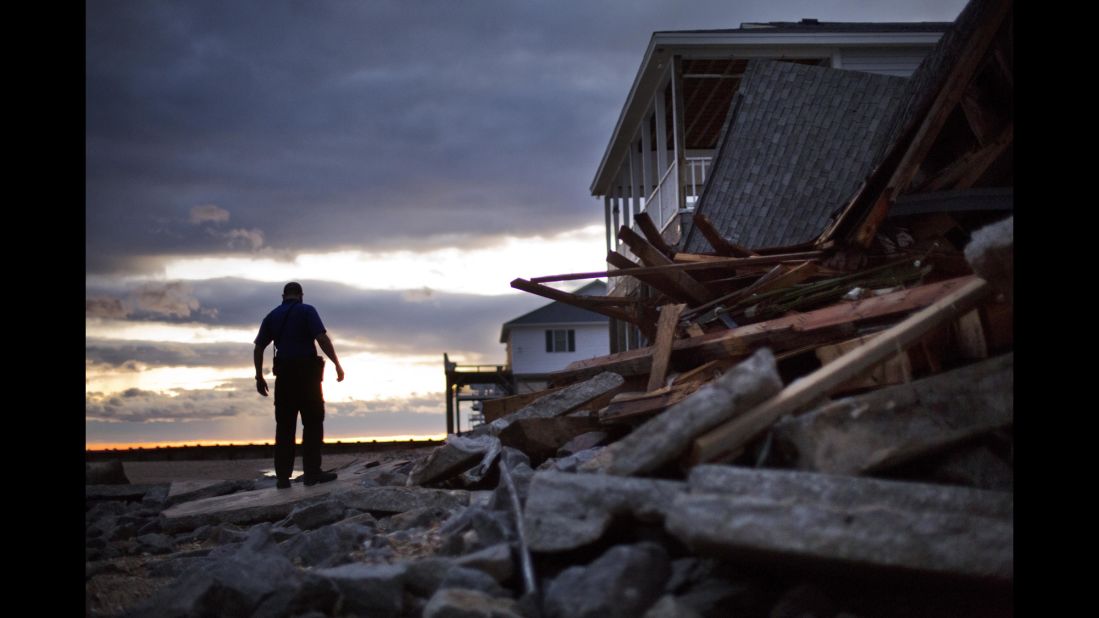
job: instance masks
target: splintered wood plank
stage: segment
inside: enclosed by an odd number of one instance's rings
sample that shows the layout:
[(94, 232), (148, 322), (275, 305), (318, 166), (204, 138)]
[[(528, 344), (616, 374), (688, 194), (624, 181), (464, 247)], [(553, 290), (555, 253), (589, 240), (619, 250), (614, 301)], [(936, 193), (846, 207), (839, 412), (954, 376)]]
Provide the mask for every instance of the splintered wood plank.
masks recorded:
[(681, 287), (677, 285), (664, 273), (642, 273), (634, 274), (634, 272), (641, 269), (635, 262), (614, 251), (608, 253), (607, 262), (619, 268), (621, 272), (626, 271), (640, 281), (659, 291), (670, 298), (683, 302), (691, 299)]
[[(673, 343), (672, 357), (698, 362), (724, 358), (736, 359), (749, 355), (754, 348), (765, 345), (771, 347), (776, 354), (810, 345), (820, 345), (851, 338), (856, 325), (900, 315), (925, 307), (978, 278), (969, 275), (854, 301), (845, 301), (819, 309), (731, 329), (678, 340)], [(624, 376), (642, 375), (650, 371), (652, 348), (646, 347), (570, 363), (564, 370), (551, 374), (555, 382), (582, 379), (606, 370), (613, 371)]]
[(667, 370), (671, 355), (671, 350), (679, 317), (685, 308), (686, 304), (676, 304), (672, 305), (666, 305), (662, 308), (657, 326), (657, 334), (652, 353), (652, 365), (647, 390), (652, 391), (664, 385)]
[(694, 337), (701, 336), (705, 334), (705, 332), (701, 326), (695, 322), (690, 322), (685, 327), (687, 332), (689, 336)]
[(528, 281), (536, 284), (571, 280), (631, 276), (639, 278), (643, 275), (660, 274), (667, 274), (679, 271), (688, 272), (699, 270), (720, 269), (738, 270), (763, 268), (783, 263), (798, 263), (808, 260), (817, 260), (823, 256), (823, 251), (812, 250), (799, 252), (756, 256), (744, 258), (724, 258), (720, 260), (682, 263), (670, 263), (656, 267), (639, 266), (617, 252), (609, 252), (607, 262), (617, 268), (617, 270), (598, 271), (545, 276), (533, 278)]
[(796, 380), (778, 394), (755, 408), (721, 425), (695, 440), (690, 459), (692, 463), (715, 461), (727, 453), (734, 452), (751, 442), (783, 415), (795, 413), (829, 395), (834, 389), (872, 369), (879, 363), (916, 342), (933, 329), (949, 322), (972, 309), (982, 300), (991, 295), (992, 287), (980, 277), (971, 277), (962, 285), (899, 323), (880, 333), (870, 342), (807, 376)]
[(635, 222), (639, 225), (647, 241), (663, 254), (669, 258), (675, 254), (675, 249), (669, 246), (664, 240), (661, 234), (647, 212), (642, 212), (634, 217)]
[(583, 296), (566, 292), (518, 278), (511, 282), (511, 287), (557, 301), (562, 302), (617, 319), (633, 323), (637, 321), (636, 317), (622, 310), (585, 301)]
[[(672, 260), (630, 229), (624, 226), (619, 232), (619, 238), (628, 245), (631, 251), (640, 258), (646, 266), (675, 266)], [(671, 284), (680, 291), (680, 298), (684, 295), (696, 304), (704, 303), (712, 298), (712, 293), (704, 286), (685, 272), (672, 270), (666, 273), (666, 277)]]
[(987, 358), (989, 354), (988, 345), (984, 333), (984, 329), (979, 310), (974, 310), (960, 317), (954, 325), (955, 340), (959, 352), (962, 357), (970, 360)]
[(606, 408), (599, 414), (600, 423), (611, 424), (626, 422), (652, 416), (683, 400), (707, 383), (698, 381), (661, 389), (658, 391), (620, 399), (610, 402)]
[[(903, 351), (888, 359), (865, 376), (854, 379), (836, 388), (836, 393), (910, 382), (912, 378), (912, 367), (907, 353)], [(868, 335), (839, 343), (820, 347), (815, 350), (816, 354), (822, 365), (826, 365), (836, 360), (874, 339), (875, 335)]]
[(695, 212), (693, 219), (694, 224), (699, 231), (716, 252), (722, 255), (741, 257), (748, 257), (756, 254), (745, 248), (730, 242), (722, 235), (703, 213), (699, 212)]

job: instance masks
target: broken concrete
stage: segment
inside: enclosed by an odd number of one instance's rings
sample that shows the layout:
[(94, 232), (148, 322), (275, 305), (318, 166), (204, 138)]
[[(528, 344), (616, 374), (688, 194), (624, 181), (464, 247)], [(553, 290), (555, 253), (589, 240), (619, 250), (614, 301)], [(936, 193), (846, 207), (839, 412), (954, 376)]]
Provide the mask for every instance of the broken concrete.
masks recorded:
[(594, 431), (579, 435), (572, 439), (561, 447), (555, 454), (555, 457), (562, 458), (571, 456), (576, 454), (604, 444), (610, 435), (604, 431)]
[(437, 591), (430, 599), (424, 608), (421, 615), (426, 618), (522, 618), (517, 601), (507, 598), (499, 598), (474, 590), (466, 590), (451, 588), (445, 588)]
[(674, 460), (689, 448), (693, 439), (782, 391), (782, 381), (778, 374), (774, 357), (769, 349), (762, 348), (714, 381), (640, 426), (624, 438), (612, 444), (596, 457), (579, 467), (583, 471), (602, 470), (610, 474), (629, 476), (650, 472)]
[(471, 430), (470, 435), (498, 434), (515, 421), (531, 418), (549, 418), (562, 416), (598, 398), (614, 394), (624, 386), (625, 381), (620, 375), (610, 372), (604, 372), (585, 381), (552, 392), (538, 399), (519, 410), (485, 425), (481, 425)]
[(971, 239), (964, 251), (967, 260), (976, 274), (988, 281), (996, 290), (1003, 293), (1008, 303), (1013, 303), (1013, 216), (973, 232)]
[(296, 526), (302, 530), (309, 530), (341, 520), (347, 507), (339, 500), (334, 498), (330, 498), (316, 503), (297, 506), (286, 518), (286, 524)]
[(371, 537), (374, 532), (370, 527), (357, 524), (346, 524), (342, 524), (328, 526), (298, 535), (282, 544), (282, 550), (289, 559), (304, 566), (313, 567), (333, 567), (352, 561), (352, 552), (362, 548), (363, 541)]
[(638, 520), (660, 522), (677, 494), (687, 489), (684, 482), (614, 477), (602, 475), (561, 473), (552, 471), (540, 471), (534, 474), (524, 514), (523, 523), (530, 549), (535, 552), (560, 552), (578, 548), (599, 540), (616, 516), (629, 516)]
[(86, 485), (127, 485), (131, 483), (126, 476), (122, 462), (115, 460), (116, 461), (93, 462), (86, 462), (85, 466), (86, 476)]
[(567, 443), (580, 435), (589, 434), (601, 427), (598, 419), (590, 417), (573, 417), (566, 416), (555, 418), (539, 418), (519, 419), (514, 421), (499, 433), (499, 439), (503, 445), (513, 447), (525, 453), (536, 465), (553, 456)]
[(165, 504), (169, 506), (183, 502), (229, 494), (242, 489), (247, 482), (243, 483), (239, 481), (229, 480), (192, 480), (188, 481), (177, 481), (170, 484)]
[(413, 487), (373, 487), (369, 488), (355, 487), (341, 492), (337, 497), (346, 507), (368, 512), (399, 513), (412, 510), (433, 507), (448, 509), (469, 505), (469, 492), (462, 490), (448, 490)]
[(313, 570), (307, 574), (291, 606), (295, 610), (291, 615), (298, 615), (309, 609), (317, 609), (334, 616), (338, 607), (341, 615), (372, 616), (395, 616), (401, 614), (403, 607), (403, 587), (402, 582), (406, 569), (404, 565), (372, 565), (358, 563)]
[(112, 500), (132, 502), (142, 501), (148, 493), (166, 487), (166, 485), (146, 484), (107, 484), (103, 485), (85, 485), (85, 501), (103, 501)]
[(621, 545), (613, 547), (587, 566), (574, 566), (563, 571), (547, 586), (543, 607), (546, 618), (632, 618), (646, 611), (662, 594), (671, 570), (666, 551), (657, 543), (645, 542), (634, 545)]
[(943, 486), (791, 471), (741, 469), (730, 466), (700, 466), (691, 472), (691, 493), (681, 493), (667, 510), (665, 528), (699, 554), (764, 560), (787, 559), (818, 566), (824, 564), (1010, 581), (1013, 576), (1013, 498), (1010, 494)]
[(411, 486), (422, 485), (456, 476), (481, 462), (485, 468), (500, 450), (500, 441), (491, 435), (471, 436), (449, 435), (444, 445), (434, 449), (430, 455), (415, 465), (408, 476), (406, 485)]
[(793, 465), (800, 469), (839, 474), (857, 475), (890, 468), (957, 442), (1013, 423), (1013, 352), (1002, 356), (916, 381), (830, 402), (803, 415), (786, 417), (773, 428), (776, 447), (793, 458)]
[(176, 505), (162, 512), (161, 519), (163, 529), (170, 531), (190, 530), (206, 524), (230, 523), (243, 524), (264, 521), (276, 521), (285, 517), (303, 502), (312, 501), (357, 487), (358, 481), (354, 478), (342, 479), (312, 486), (295, 485), (288, 489), (262, 489), (196, 500)]

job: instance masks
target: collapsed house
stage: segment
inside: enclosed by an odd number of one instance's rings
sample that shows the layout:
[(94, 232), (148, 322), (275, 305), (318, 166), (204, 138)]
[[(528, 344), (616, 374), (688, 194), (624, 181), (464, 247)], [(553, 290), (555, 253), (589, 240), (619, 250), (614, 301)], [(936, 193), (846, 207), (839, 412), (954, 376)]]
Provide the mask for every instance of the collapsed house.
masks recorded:
[[(738, 92), (731, 98), (709, 174), (676, 238), (669, 238), (644, 209), (619, 229), (605, 271), (515, 280), (513, 287), (606, 316), (613, 322), (611, 354), (579, 361), (548, 375), (546, 389), (485, 402), (484, 423), (417, 458), (349, 469), (331, 484), (282, 492), (257, 490), (176, 502), (146, 526), (180, 538), (215, 534), (242, 539), (236, 552), (179, 555), (198, 564), (136, 615), (190, 615), (216, 609), (238, 615), (611, 616), (996, 616), (1013, 614), (1013, 440), (1012, 7), (1004, 0), (972, 0), (908, 79), (763, 59), (747, 60)], [(614, 282), (606, 296), (575, 295), (545, 284), (598, 277)]]

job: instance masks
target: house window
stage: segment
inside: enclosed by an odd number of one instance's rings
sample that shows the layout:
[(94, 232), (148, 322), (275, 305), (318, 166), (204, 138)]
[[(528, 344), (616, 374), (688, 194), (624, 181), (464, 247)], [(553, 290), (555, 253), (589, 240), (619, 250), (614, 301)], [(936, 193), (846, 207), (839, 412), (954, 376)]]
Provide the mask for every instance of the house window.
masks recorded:
[(575, 352), (575, 330), (545, 330), (546, 352), (550, 353), (557, 352)]

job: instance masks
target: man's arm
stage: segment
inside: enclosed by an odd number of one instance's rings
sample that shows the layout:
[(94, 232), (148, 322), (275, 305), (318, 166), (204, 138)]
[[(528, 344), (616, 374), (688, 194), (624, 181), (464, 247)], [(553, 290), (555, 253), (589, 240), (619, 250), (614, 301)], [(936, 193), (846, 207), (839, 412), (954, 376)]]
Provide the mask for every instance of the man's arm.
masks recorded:
[(260, 347), (258, 344), (254, 346), (254, 362), (256, 373), (255, 377), (257, 392), (265, 397), (268, 396), (268, 387), (263, 375), (263, 365), (264, 353), (266, 346)]
[(344, 371), (338, 359), (331, 340), (325, 331), (316, 336), (316, 340), (322, 351), (331, 359), (335, 366), (337, 373), (337, 381), (342, 382), (345, 376)]

